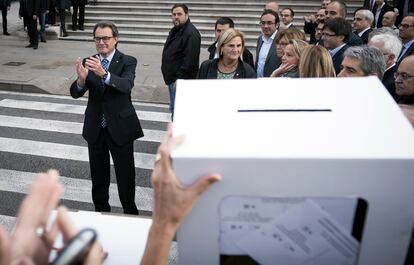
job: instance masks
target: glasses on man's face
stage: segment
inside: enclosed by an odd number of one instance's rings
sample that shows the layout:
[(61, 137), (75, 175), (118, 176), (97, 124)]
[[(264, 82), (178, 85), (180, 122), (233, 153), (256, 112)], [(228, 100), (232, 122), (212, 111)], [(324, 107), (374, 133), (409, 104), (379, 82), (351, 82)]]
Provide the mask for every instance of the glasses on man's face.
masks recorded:
[(406, 74), (408, 73), (403, 73), (395, 72), (394, 74), (394, 78), (397, 79), (400, 77), (401, 80), (404, 81), (408, 80), (409, 79), (414, 77), (414, 76), (410, 75)]
[(404, 24), (400, 24), (399, 27), (403, 29), (408, 29), (409, 27), (413, 27), (414, 25)]
[(336, 34), (332, 34), (324, 32), (322, 32), (322, 36), (325, 37), (331, 37), (338, 36)]
[(100, 43), (101, 41), (101, 40), (105, 43), (106, 43), (112, 38), (114, 37), (112, 36), (105, 36), (101, 37), (94, 37), (94, 39), (96, 43)]
[(276, 23), (269, 21), (261, 21), (258, 23), (262, 26), (266, 26), (264, 25), (270, 26)]

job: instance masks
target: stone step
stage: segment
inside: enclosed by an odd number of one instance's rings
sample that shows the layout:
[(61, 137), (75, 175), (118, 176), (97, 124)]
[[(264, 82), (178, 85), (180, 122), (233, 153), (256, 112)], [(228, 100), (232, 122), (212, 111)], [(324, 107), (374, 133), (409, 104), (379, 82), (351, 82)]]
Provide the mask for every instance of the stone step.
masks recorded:
[[(164, 45), (166, 39), (168, 34), (155, 33), (137, 32), (124, 32), (120, 37), (120, 42), (124, 42), (129, 43), (133, 42), (142, 43), (152, 43), (157, 44)], [(84, 32), (80, 31), (74, 31), (68, 30), (68, 37), (59, 37), (59, 39), (70, 40), (76, 40), (93, 41), (92, 36), (92, 30), (85, 30)], [(256, 47), (257, 36), (249, 36), (245, 38), (246, 47), (252, 49)], [(207, 47), (211, 45), (215, 40), (214, 36), (206, 36), (201, 38), (202, 47)]]
[[(253, 8), (249, 6), (240, 8), (238, 8), (236, 13), (234, 6), (224, 6), (214, 7), (208, 6), (202, 7), (198, 6), (190, 8), (190, 16), (196, 13), (213, 13), (217, 14), (222, 13), (256, 14), (256, 15), (260, 14), (263, 9), (262, 7)], [(138, 6), (122, 5), (118, 6), (106, 5), (99, 6), (95, 6), (92, 10), (111, 11), (120, 12), (124, 11), (133, 12), (141, 11), (145, 11), (153, 13), (161, 13), (159, 12), (167, 13), (169, 16), (171, 13), (171, 7), (160, 5), (156, 7), (148, 5), (142, 6)], [(293, 6), (295, 13), (300, 13), (309, 12), (309, 10), (317, 10), (319, 7), (319, 5), (315, 5), (311, 5), (294, 7)]]
[[(125, 24), (117, 23), (117, 27), (120, 34), (122, 36), (124, 32), (128, 32), (143, 31), (148, 32), (148, 25), (134, 24)], [(214, 25), (210, 25), (210, 24), (206, 26), (195, 23), (201, 35), (204, 37), (211, 35), (213, 38), (214, 34)], [(237, 29), (241, 31), (246, 35), (257, 35), (260, 33), (260, 29), (258, 25), (254, 25), (251, 27), (242, 27), (238, 26)], [(151, 25), (151, 32), (168, 34), (171, 26), (167, 27), (164, 25)], [(84, 23), (84, 30), (90, 30), (91, 34), (96, 23)], [(71, 29), (71, 23), (68, 24), (68, 29)]]
[[(123, 38), (120, 44), (125, 43), (132, 43), (150, 45), (164, 45), (165, 41), (165, 38), (164, 40), (160, 39), (142, 38)], [(88, 41), (93, 42), (92, 38), (84, 36), (85, 35), (76, 35), (70, 34), (73, 32), (68, 32), (70, 36), (66, 37), (59, 37), (59, 39), (73, 41)], [(201, 46), (204, 50), (205, 49), (211, 45), (213, 43), (210, 41), (203, 41), (201, 42)], [(246, 42), (246, 47), (252, 50), (251, 51), (255, 50), (256, 45), (256, 39), (255, 42), (247, 43)]]
[[(202, 46), (207, 47), (215, 40), (214, 33), (214, 27), (216, 19), (222, 16), (229, 16), (235, 21), (236, 27), (245, 33), (246, 42), (246, 46), (250, 48), (255, 48), (257, 38), (260, 34), (259, 18), (264, 6), (264, 1), (255, 0), (244, 1), (240, 0), (230, 1), (208, 1), (192, 0), (188, 1), (124, 0), (115, 1), (111, 0), (98, 0), (98, 4), (94, 6), (88, 5), (85, 12), (85, 31), (69, 31), (69, 36), (63, 39), (91, 41), (93, 27), (99, 20), (111, 20), (119, 27), (122, 42), (148, 44), (163, 45), (172, 26), (171, 17), (171, 7), (176, 3), (186, 3), (190, 10), (190, 18), (192, 22), (198, 29), (202, 37)], [(293, 0), (291, 1), (278, 1), (281, 7), (292, 7), (295, 11), (295, 18), (294, 23), (299, 29), (303, 29), (303, 15), (316, 12), (320, 5), (320, 0), (309, 1), (299, 0), (300, 1)], [(350, 19), (354, 10), (363, 4), (362, 0), (346, 1), (349, 8), (348, 13)], [(71, 24), (68, 22), (68, 29), (71, 29)]]
[[(103, 19), (114, 14), (118, 17), (127, 18), (139, 17), (142, 18), (147, 18), (154, 21), (154, 18), (170, 18), (170, 14), (169, 10), (165, 10), (149, 11), (140, 9), (136, 9), (120, 8), (115, 10), (108, 7), (107, 9), (87, 9), (85, 12), (85, 17), (98, 17)], [(199, 19), (211, 19), (215, 20), (220, 17), (225, 16), (231, 17), (233, 19), (241, 19), (258, 21), (260, 18), (261, 11), (238, 12), (236, 13), (231, 10), (227, 11), (223, 10), (219, 11), (211, 10), (206, 10), (204, 11), (195, 11), (190, 13), (190, 19), (196, 18)], [(295, 11), (295, 21), (303, 21), (303, 16), (312, 13), (316, 12), (317, 9), (300, 9)], [(351, 18), (352, 14), (347, 17)]]
[[(117, 25), (123, 25), (132, 24), (134, 25), (139, 24), (145, 26), (149, 29), (156, 26), (162, 26), (170, 30), (172, 26), (171, 19), (168, 17), (164, 18), (160, 18), (156, 20), (146, 18), (136, 17), (121, 17), (112, 15), (105, 18), (107, 20), (113, 21)], [(241, 18), (233, 19), (237, 26), (237, 27), (248, 28), (256, 28), (260, 29), (260, 27), (257, 20), (248, 20)], [(191, 17), (191, 22), (198, 27), (210, 27), (213, 31), (216, 19), (200, 19), (196, 17)], [(92, 16), (85, 18), (85, 23), (90, 23), (94, 24), (102, 19), (102, 17)]]
[[(182, 3), (186, 3), (190, 10), (190, 13), (193, 8), (202, 7), (220, 6), (221, 7), (233, 7), (241, 8), (245, 7), (250, 8), (258, 8), (262, 10), (264, 5), (265, 1), (242, 1), (244, 0), (236, 1), (182, 1), (163, 1), (127, 0), (113, 1), (109, 0), (99, 0), (97, 5), (91, 7), (97, 7), (102, 5), (121, 6), (154, 6), (152, 7), (160, 6), (164, 6), (170, 9), (174, 4), (182, 2)], [(296, 8), (294, 7), (313, 6), (320, 6), (320, 1), (311, 1), (301, 0), (297, 1), (293, 0), (294, 1), (277, 1), (281, 7), (289, 7)], [(359, 6), (364, 2), (359, 0), (352, 1), (346, 1), (348, 7)]]

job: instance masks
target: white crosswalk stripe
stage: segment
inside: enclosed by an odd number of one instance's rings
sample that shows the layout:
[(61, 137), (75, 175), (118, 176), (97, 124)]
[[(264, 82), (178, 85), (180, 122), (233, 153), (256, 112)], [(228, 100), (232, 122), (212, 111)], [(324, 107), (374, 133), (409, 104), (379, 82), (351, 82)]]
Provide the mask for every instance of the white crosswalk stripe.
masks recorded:
[[(9, 95), (28, 96), (35, 98), (44, 98), (59, 99), (63, 99), (65, 100), (72, 99), (67, 96), (59, 95), (44, 94), (34, 93), (25, 93), (19, 92), (5, 91), (1, 91), (0, 89), (0, 95), (3, 94)], [(155, 107), (160, 108), (169, 109), (169, 106), (166, 104), (149, 103), (143, 102), (133, 102), (134, 107), (135, 106), (140, 106)], [(76, 99), (76, 101), (82, 101), (86, 102), (88, 99), (85, 97), (80, 98)]]
[[(26, 193), (28, 192), (33, 181), (34, 181), (38, 173), (25, 172), (12, 170), (0, 169), (0, 184), (1, 190), (20, 193)], [(91, 181), (89, 180), (76, 179), (63, 176), (60, 176), (59, 179), (65, 189), (62, 199), (84, 202), (91, 202), (92, 200), (90, 190), (91, 192)], [(150, 188), (136, 186), (136, 202), (139, 209), (147, 211), (152, 211), (152, 205), (151, 205), (153, 190)], [(110, 199), (109, 201), (112, 206), (118, 207), (122, 207), (122, 206), (119, 200), (116, 184), (111, 184), (109, 189)]]
[[(36, 110), (54, 112), (74, 114), (84, 114), (86, 107), (81, 105), (63, 104), (57, 103), (41, 102), (22, 100), (8, 99), (4, 99), (0, 101), (0, 107), (4, 107), (21, 109), (32, 110)], [(140, 120), (145, 120), (163, 122), (171, 122), (171, 115), (168, 113), (153, 112), (145, 111), (137, 111), (137, 114)]]
[[(67, 96), (62, 96), (0, 91), (0, 156), (0, 194), (1, 198), (6, 198), (6, 204), (0, 203), (0, 224), (4, 225), (9, 229), (14, 221), (11, 208), (7, 203), (15, 203), (10, 201), (10, 197), (22, 198), (28, 191), (30, 186), (38, 172), (44, 169), (41, 164), (47, 164), (48, 159), (53, 159), (59, 163), (56, 167), (59, 171), (59, 166), (69, 174), (59, 178), (65, 189), (62, 199), (80, 207), (87, 204), (93, 208), (91, 194), (91, 181), (87, 179), (89, 172), (88, 164), (89, 160), (86, 142), (81, 147), (78, 142), (72, 144), (73, 135), (81, 137), (83, 125), (82, 121), (86, 106), (86, 98), (75, 100)], [(136, 169), (139, 175), (148, 178), (154, 164), (156, 147), (165, 134), (165, 126), (171, 119), (167, 105), (135, 102), (133, 104), (137, 109), (137, 114), (141, 121), (150, 121), (149, 128), (143, 128), (145, 137), (139, 139), (139, 147), (144, 150), (135, 150), (134, 157)], [(143, 187), (136, 185), (136, 203), (139, 210), (151, 212), (153, 191), (148, 185), (150, 179), (142, 180)], [(109, 202), (112, 207), (122, 208), (119, 198), (116, 184), (111, 182), (109, 190), (110, 198)], [(64, 120), (66, 116), (62, 114), (77, 114), (70, 120)], [(72, 167), (78, 163), (80, 168)], [(71, 165), (69, 169), (67, 163)]]
[[(28, 129), (44, 131), (48, 131), (64, 133), (78, 134), (82, 133), (83, 124), (81, 123), (61, 121), (29, 118), (10, 116), (0, 115), (0, 126), (7, 127), (21, 128)], [(160, 142), (165, 134), (164, 131), (144, 129), (144, 137), (139, 139), (141, 141)]]
[[(56, 158), (73, 160), (82, 161), (89, 161), (88, 155), (88, 151), (87, 147), (83, 147), (71, 145), (35, 141), (19, 139), (15, 139), (0, 137), (0, 151), (7, 152), (22, 154), (26, 154), (38, 156), (42, 156)], [(141, 153), (134, 152), (135, 166), (139, 168), (152, 169), (156, 155)]]

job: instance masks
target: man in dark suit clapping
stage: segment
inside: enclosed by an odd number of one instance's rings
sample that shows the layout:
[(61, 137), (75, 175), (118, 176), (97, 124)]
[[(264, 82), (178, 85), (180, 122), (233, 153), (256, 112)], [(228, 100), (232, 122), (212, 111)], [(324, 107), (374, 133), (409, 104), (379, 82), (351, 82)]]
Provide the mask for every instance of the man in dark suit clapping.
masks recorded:
[(76, 63), (76, 68), (78, 79), (71, 85), (70, 92), (73, 98), (79, 98), (89, 91), (88, 105), (85, 114), (83, 136), (88, 144), (89, 157), (92, 183), (92, 198), (96, 211), (109, 212), (111, 208), (108, 202), (109, 196), (108, 190), (110, 183), (110, 152), (112, 156), (117, 177), (118, 193), (125, 214), (139, 214), (135, 202), (135, 170), (133, 150), (133, 144), (134, 140), (143, 136), (143, 132), (135, 110), (131, 101), (131, 91), (134, 85), (135, 72), (137, 61), (134, 57), (126, 55), (116, 49), (118, 42), (118, 30), (113, 23), (104, 21), (95, 25), (94, 36), (97, 54), (83, 60), (79, 58)]

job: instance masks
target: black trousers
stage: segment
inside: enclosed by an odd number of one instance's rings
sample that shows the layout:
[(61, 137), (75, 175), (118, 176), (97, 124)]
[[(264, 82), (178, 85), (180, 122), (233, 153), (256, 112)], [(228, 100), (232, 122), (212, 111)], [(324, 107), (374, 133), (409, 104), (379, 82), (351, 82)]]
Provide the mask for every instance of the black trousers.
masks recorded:
[(6, 33), (7, 31), (7, 7), (3, 7), (2, 10), (2, 21), (3, 29), (3, 33)]
[[(73, 3), (73, 7), (72, 22), (72, 26), (75, 27), (78, 25), (79, 25), (79, 28), (83, 28), (84, 26), (85, 10), (85, 6), (86, 5), (78, 3), (81, 1), (77, 0), (74, 0)], [(79, 10), (79, 24), (76, 22), (78, 22), (77, 16), (78, 14), (78, 8)]]
[(50, 1), (50, 6), (49, 13), (46, 14), (46, 24), (55, 25), (56, 23), (56, 11), (54, 1)]
[(96, 143), (92, 144), (88, 144), (90, 167), (92, 183), (92, 198), (95, 206), (95, 210), (101, 212), (110, 212), (111, 208), (108, 201), (109, 199), (110, 172), (110, 153), (114, 163), (119, 197), (125, 214), (138, 214), (138, 210), (135, 203), (135, 169), (133, 151), (133, 141), (122, 146), (117, 145), (112, 139), (106, 128), (101, 130), (100, 134)]
[(24, 18), (24, 23), (27, 27), (27, 31), (29, 38), (29, 40), (30, 44), (34, 45), (38, 45), (38, 39), (39, 39), (38, 35), (37, 23), (37, 19), (33, 19), (33, 17), (31, 16), (24, 15), (23, 20)]
[(61, 23), (60, 27), (63, 32), (66, 32), (65, 17), (65, 9), (60, 9), (58, 10), (60, 22), (60, 25)]

